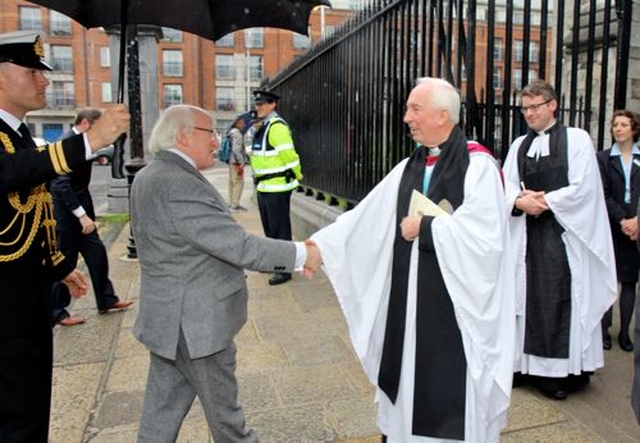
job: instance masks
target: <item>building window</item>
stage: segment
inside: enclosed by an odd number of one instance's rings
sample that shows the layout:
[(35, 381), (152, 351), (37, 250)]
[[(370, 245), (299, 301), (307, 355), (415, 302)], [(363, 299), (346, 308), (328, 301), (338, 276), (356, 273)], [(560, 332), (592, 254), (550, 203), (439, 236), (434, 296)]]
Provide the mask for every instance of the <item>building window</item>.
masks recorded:
[(517, 62), (522, 62), (523, 60), (523, 41), (521, 40), (516, 40), (515, 39), (513, 48), (514, 60)]
[(512, 70), (512, 87), (517, 90), (521, 90), (523, 86), (522, 83), (522, 70), (518, 68)]
[(51, 45), (51, 63), (54, 69), (55, 70), (62, 73), (73, 73), (73, 65), (72, 50), (71, 46)]
[(530, 48), (529, 61), (533, 63), (538, 63), (540, 55), (539, 44), (539, 42), (535, 41), (531, 41), (530, 44)]
[(244, 31), (245, 39), (245, 48), (260, 48), (264, 47), (263, 28), (251, 28)]
[(113, 101), (112, 96), (112, 87), (110, 82), (102, 82), (101, 85), (101, 90), (102, 88), (101, 95), (101, 101), (105, 103), (108, 103)]
[(111, 66), (110, 57), (110, 48), (108, 47), (101, 47), (100, 50), (100, 66), (104, 68), (107, 68)]
[(50, 88), (47, 91), (47, 102), (50, 106), (58, 108), (61, 107), (73, 107), (75, 104), (74, 82), (58, 81), (52, 81)]
[(515, 68), (511, 73), (511, 86), (515, 89), (519, 91), (522, 87), (522, 69), (518, 68)]
[(34, 30), (39, 31), (43, 29), (42, 27), (41, 8), (20, 6), (19, 10), (20, 14), (20, 30)]
[(310, 43), (311, 43), (310, 37), (300, 34), (296, 33), (292, 33), (293, 37), (293, 47), (299, 49), (306, 49), (310, 47)]
[(503, 40), (498, 38), (497, 37), (494, 41), (494, 60), (497, 61), (503, 61), (504, 45)]
[(163, 75), (169, 77), (183, 77), (183, 55), (181, 50), (163, 50)]
[(162, 27), (163, 35), (163, 41), (178, 42), (182, 42), (183, 38), (182, 35), (182, 31), (170, 28), (164, 27)]
[(235, 71), (234, 55), (220, 55), (216, 55), (216, 79), (221, 80), (235, 80), (236, 76)]
[(249, 80), (254, 81), (258, 81), (262, 79), (263, 75), (263, 60), (262, 56), (249, 56)]
[(494, 67), (493, 76), (493, 87), (496, 89), (502, 89), (503, 85), (502, 80), (502, 68), (498, 67)]
[(183, 103), (183, 94), (182, 85), (176, 84), (168, 84), (164, 86), (164, 91), (163, 95), (164, 99), (164, 104), (165, 108), (166, 108), (172, 105), (179, 104)]
[(235, 45), (235, 41), (234, 34), (230, 33), (221, 38), (216, 41), (215, 40), (215, 45), (219, 47), (234, 47)]
[(524, 11), (520, 10), (521, 11), (515, 11), (513, 17), (513, 24), (516, 25), (520, 25), (524, 24)]
[(50, 25), (51, 33), (58, 36), (63, 35), (71, 35), (71, 19), (68, 17), (56, 11), (50, 10)]
[(236, 106), (234, 94), (234, 88), (228, 87), (216, 87), (216, 109), (222, 111), (236, 111)]

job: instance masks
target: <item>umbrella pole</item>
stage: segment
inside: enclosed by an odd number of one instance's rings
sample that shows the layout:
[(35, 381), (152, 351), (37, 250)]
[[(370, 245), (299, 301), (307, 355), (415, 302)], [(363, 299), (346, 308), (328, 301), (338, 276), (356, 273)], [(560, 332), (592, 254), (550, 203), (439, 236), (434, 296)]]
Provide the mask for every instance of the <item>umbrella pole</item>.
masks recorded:
[[(124, 74), (128, 37), (127, 33), (128, 27), (128, 0), (121, 0), (121, 13), (120, 36), (120, 46), (118, 72), (117, 94), (116, 103), (124, 103)], [(114, 143), (114, 153), (111, 166), (112, 177), (115, 179), (121, 179), (126, 178), (123, 171), (124, 161), (124, 144), (128, 135), (123, 133)]]
[[(128, 101), (131, 115), (130, 134), (131, 137), (129, 145), (131, 153), (131, 157), (124, 165), (130, 189), (137, 172), (145, 166), (142, 132), (141, 97), (139, 60), (139, 50), (136, 25), (131, 25), (127, 56), (127, 69)], [(129, 243), (127, 246), (127, 257), (131, 259), (137, 259), (137, 251), (132, 231), (130, 232)]]

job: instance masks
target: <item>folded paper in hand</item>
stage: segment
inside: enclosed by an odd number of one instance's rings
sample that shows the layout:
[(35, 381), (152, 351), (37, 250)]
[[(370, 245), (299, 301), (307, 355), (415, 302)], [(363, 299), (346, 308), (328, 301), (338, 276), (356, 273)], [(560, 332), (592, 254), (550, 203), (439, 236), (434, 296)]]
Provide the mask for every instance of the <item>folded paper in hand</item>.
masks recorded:
[(420, 192), (413, 190), (410, 202), (408, 214), (410, 216), (414, 215), (425, 216), (429, 216), (436, 217), (441, 215), (449, 214), (444, 209), (437, 205), (431, 200)]

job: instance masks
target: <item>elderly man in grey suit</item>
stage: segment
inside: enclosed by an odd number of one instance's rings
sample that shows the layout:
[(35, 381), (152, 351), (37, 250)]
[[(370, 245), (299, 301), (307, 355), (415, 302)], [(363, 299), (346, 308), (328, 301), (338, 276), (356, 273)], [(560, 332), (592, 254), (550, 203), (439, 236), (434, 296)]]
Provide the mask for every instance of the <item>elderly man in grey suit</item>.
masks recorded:
[(137, 174), (131, 189), (131, 216), (141, 270), (141, 307), (132, 333), (150, 350), (150, 364), (138, 442), (174, 442), (184, 418), (197, 395), (202, 404), (211, 433), (217, 443), (258, 441), (256, 434), (245, 424), (245, 416), (238, 402), (237, 381), (235, 377), (236, 353), (234, 338), (247, 319), (247, 289), (243, 269), (273, 272), (290, 272), (296, 268), (317, 269), (320, 259), (315, 250), (302, 244), (253, 236), (247, 233), (231, 216), (224, 199), (199, 171), (214, 165), (213, 155), (218, 146), (211, 118), (203, 109), (187, 105), (176, 105), (167, 109), (156, 124), (150, 137), (149, 148), (156, 158)]

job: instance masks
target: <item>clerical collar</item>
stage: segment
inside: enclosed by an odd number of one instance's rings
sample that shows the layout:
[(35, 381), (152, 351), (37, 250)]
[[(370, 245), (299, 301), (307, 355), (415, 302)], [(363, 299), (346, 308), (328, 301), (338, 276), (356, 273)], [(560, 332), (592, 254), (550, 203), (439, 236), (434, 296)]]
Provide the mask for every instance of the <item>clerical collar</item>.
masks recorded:
[(551, 124), (551, 125), (546, 128), (542, 131), (536, 131), (538, 135), (546, 135), (550, 134), (553, 128), (556, 123), (555, 119)]
[(437, 146), (433, 147), (425, 147), (427, 150), (426, 162), (426, 166), (429, 167), (434, 166), (438, 159), (441, 152), (441, 149)]

